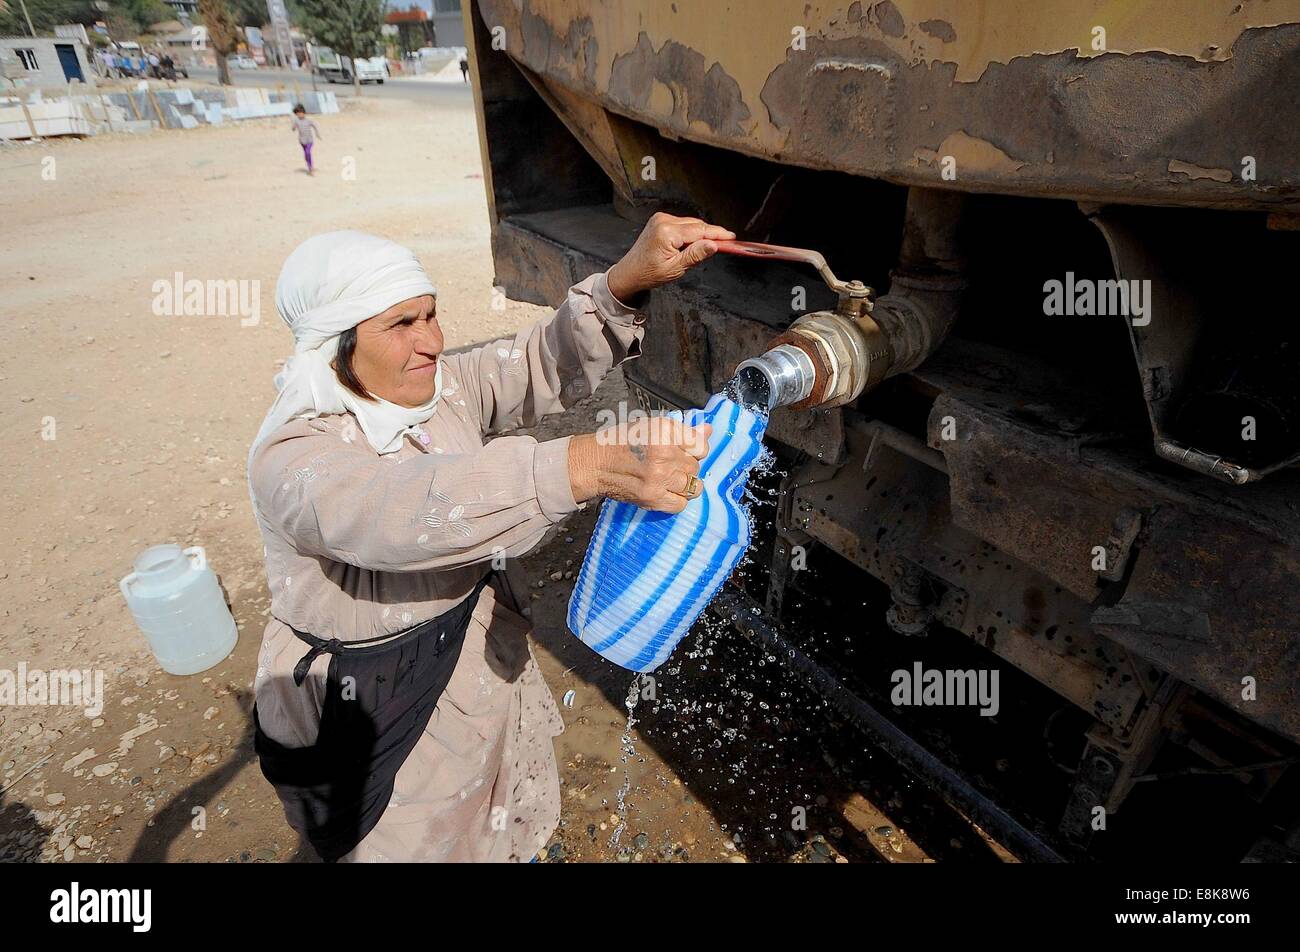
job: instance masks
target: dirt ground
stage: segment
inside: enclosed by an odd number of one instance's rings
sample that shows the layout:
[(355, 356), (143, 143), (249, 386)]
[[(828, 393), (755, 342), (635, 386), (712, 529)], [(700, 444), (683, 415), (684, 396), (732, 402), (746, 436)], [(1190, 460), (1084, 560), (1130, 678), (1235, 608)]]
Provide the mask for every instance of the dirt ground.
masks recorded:
[[(338, 227), (373, 231), (413, 247), (439, 285), (439, 315), (450, 348), (493, 339), (541, 316), (542, 309), (513, 302), (494, 310), (488, 221), (472, 108), (375, 98), (319, 118), (318, 173), (309, 179), (287, 120), (255, 120), (218, 128), (47, 142), (0, 149), (0, 213), (7, 245), (0, 263), (0, 393), (8, 410), (0, 416), (0, 482), (7, 531), (0, 547), (0, 669), (100, 668), (106, 677), (104, 711), (93, 719), (74, 707), (0, 706), (0, 860), (311, 862), (258, 768), (250, 742), (250, 686), (269, 601), (244, 475), (247, 447), (272, 397), (271, 376), (291, 344), (274, 311), (274, 283), (284, 257), (305, 236)], [(870, 756), (822, 713), (782, 680), (770, 658), (704, 626), (658, 675), (655, 698), (640, 702), (632, 759), (619, 759), (630, 675), (598, 658), (564, 630), (562, 613), (595, 516), (589, 507), (527, 558), (539, 660), (557, 700), (574, 691), (557, 748), (563, 785), (564, 820), (543, 858), (552, 861), (922, 861), (947, 854), (996, 859), (992, 850), (888, 764), (875, 761), (867, 784), (851, 758)], [(164, 541), (204, 546), (233, 606), (240, 633), (236, 650), (218, 667), (191, 677), (168, 676), (157, 666), (117, 587), (140, 549)], [(153, 284), (187, 278), (260, 281), (260, 320), (158, 315)], [(589, 402), (541, 426), (538, 438), (595, 427), (595, 411), (627, 397), (617, 373)], [(628, 770), (627, 831), (611, 846), (616, 798)]]

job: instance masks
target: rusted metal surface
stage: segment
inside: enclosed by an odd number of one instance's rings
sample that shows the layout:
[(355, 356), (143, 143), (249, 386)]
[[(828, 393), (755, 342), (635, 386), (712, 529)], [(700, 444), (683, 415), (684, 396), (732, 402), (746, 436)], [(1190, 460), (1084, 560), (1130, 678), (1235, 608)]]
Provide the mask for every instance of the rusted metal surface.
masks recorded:
[[(949, 467), (954, 519), (957, 524), (1028, 564), (1036, 565), (1056, 583), (1089, 602), (1100, 594), (1103, 581), (1097, 568), (1094, 547), (1105, 547), (1116, 518), (1130, 503), (1130, 497), (1112, 486), (1112, 473), (1071, 460), (1064, 452), (1068, 442), (1062, 436), (1045, 433), (947, 393), (936, 400), (931, 416), (931, 446), (942, 451)], [(945, 419), (952, 419), (958, 437), (951, 441), (940, 439)], [(1106, 568), (1126, 563), (1127, 552), (1106, 554)]]
[[(1297, 210), (1300, 206), (1300, 124), (1275, 120), (1295, 115), (1300, 71), (1300, 0), (1188, 0), (1115, 4), (1049, 0), (1031, 5), (982, 2), (955, 4), (926, 0), (838, 3), (773, 0), (701, 5), (658, 0), (608, 4), (591, 0), (476, 0), (483, 24), (504, 29), (505, 54), (547, 83), (679, 138), (809, 168), (838, 170), (908, 184), (1102, 201), (1152, 202)], [(1243, 181), (1245, 156), (1254, 158), (1256, 179)], [(1104, 49), (1092, 48), (1098, 27), (1105, 31)], [(606, 156), (601, 165), (623, 164), (622, 156)], [(956, 178), (941, 175), (949, 157)], [(610, 149), (593, 138), (588, 148)]]
[(1292, 739), (1300, 739), (1300, 614), (1295, 603), (1300, 576), (1299, 532), (1292, 519), (1289, 538), (1270, 537), (1219, 512), (1163, 506), (1153, 513), (1123, 597), (1114, 606), (1097, 608), (1092, 620), (1094, 627), (1232, 709)]
[(840, 468), (807, 463), (792, 471), (786, 487), (790, 511), (780, 522), (809, 536), (887, 584), (897, 585), (908, 573), (926, 576), (936, 622), (963, 633), (1077, 705), (1122, 738), (1142, 709), (1146, 691), (1153, 684), (1154, 668), (1091, 630), (1089, 602), (1057, 586), (1041, 566), (1009, 556), (955, 521), (947, 476), (934, 466), (945, 465), (943, 458), (917, 459), (924, 446), (901, 450), (879, 440), (875, 422), (851, 423), (846, 431), (848, 460)]
[[(488, 38), (479, 19), (467, 11), (467, 41), (474, 73), (473, 92), (475, 99), (489, 215), (491, 223), (525, 209), (533, 210), (608, 201), (609, 185), (604, 176), (575, 178), (569, 173), (587, 158), (587, 154), (552, 110), (536, 108), (536, 93), (518, 70), (493, 68)], [(489, 135), (491, 129), (511, 128), (512, 135), (505, 137)]]
[(610, 114), (599, 106), (563, 86), (542, 81), (536, 74), (525, 72), (524, 76), (556, 115), (599, 165), (610, 181), (616, 193), (627, 202), (634, 199), (633, 179), (636, 168), (629, 169), (619, 147), (618, 137), (612, 127)]
[(1189, 692), (1172, 678), (1162, 677), (1152, 690), (1150, 700), (1133, 726), (1125, 735), (1119, 737), (1097, 725), (1088, 731), (1086, 743), (1075, 770), (1071, 793), (1059, 828), (1068, 841), (1080, 846), (1086, 845), (1097, 831), (1094, 823), (1096, 807), (1102, 806), (1109, 814), (1119, 810), (1137, 778), (1149, 765), (1168, 736), (1167, 716), (1178, 709), (1180, 700)]
[[(952, 345), (916, 374), (943, 391), (931, 412), (931, 446), (942, 451), (950, 471), (953, 521), (1011, 553), (1094, 606), (1092, 628), (1245, 716), (1292, 739), (1300, 739), (1300, 587), (1300, 480), (1294, 472), (1279, 476), (1277, 484), (1254, 487), (1250, 493), (1175, 471), (1151, 473), (1140, 458), (1117, 447), (1078, 445), (1071, 432), (1034, 417), (1033, 406), (1069, 407), (1066, 381), (1037, 378), (1022, 357), (1000, 392), (978, 384), (979, 351)], [(956, 420), (957, 440), (941, 440), (938, 423), (947, 415)], [(1242, 695), (1246, 676), (1270, 687), (1250, 700)], [(1094, 545), (1106, 550), (1106, 570), (1094, 570)], [(1077, 398), (1085, 403), (1098, 398), (1084, 389)]]

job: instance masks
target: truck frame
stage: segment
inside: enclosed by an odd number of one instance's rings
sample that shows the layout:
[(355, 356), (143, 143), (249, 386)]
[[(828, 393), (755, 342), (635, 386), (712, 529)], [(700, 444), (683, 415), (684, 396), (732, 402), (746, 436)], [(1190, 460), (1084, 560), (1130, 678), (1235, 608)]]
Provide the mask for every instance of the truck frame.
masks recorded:
[[(743, 633), (780, 647), (807, 682), (1019, 855), (1042, 859), (1088, 855), (1102, 815), (1116, 814), (1162, 753), (1175, 750), (1198, 772), (1236, 778), (1254, 806), (1250, 858), (1295, 857), (1300, 844), (1296, 767), (1300, 738), (1300, 348), (1289, 276), (1300, 252), (1300, 1), (1134, 0), (1118, 15), (1108, 3), (760, 0), (727, 5), (581, 0), (474, 0), (464, 5), (498, 282), (513, 299), (556, 305), (573, 282), (616, 261), (655, 210), (692, 214), (734, 229), (741, 238), (821, 250), (839, 275), (863, 279), (879, 322), (898, 318), (889, 346), (916, 356), (845, 405), (775, 410), (767, 434), (786, 471), (762, 580), (718, 600)], [(887, 593), (878, 615), (854, 608), (849, 623), (866, 641), (875, 626), (917, 639), (948, 628), (1038, 682), (1086, 720), (1063, 806), (1047, 821), (1022, 817), (899, 727), (880, 697), (858, 691), (788, 635), (800, 557), (811, 550)], [(836, 298), (807, 267), (716, 257), (677, 285), (654, 292), (642, 354), (624, 374), (645, 407), (697, 407), (807, 312), (834, 312)]]

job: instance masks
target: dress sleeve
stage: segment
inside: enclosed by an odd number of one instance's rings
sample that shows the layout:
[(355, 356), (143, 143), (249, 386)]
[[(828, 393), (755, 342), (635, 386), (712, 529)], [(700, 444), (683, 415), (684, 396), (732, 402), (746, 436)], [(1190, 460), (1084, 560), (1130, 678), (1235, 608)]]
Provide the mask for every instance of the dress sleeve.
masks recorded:
[(527, 436), (501, 436), (475, 452), (457, 455), (379, 456), (361, 441), (348, 442), (338, 421), (295, 421), (257, 450), (250, 471), (252, 491), (261, 521), (300, 551), (372, 570), (395, 572), (453, 568), (526, 553), (539, 542), (549, 527), (581, 506), (574, 500), (568, 475), (568, 437), (540, 443)]
[(515, 337), (502, 339), (446, 358), (471, 413), (478, 414), (481, 433), (491, 433), (519, 426), (531, 426), (547, 414), (559, 412), (591, 394), (614, 366), (639, 354), (645, 319), (639, 311), (618, 301), (609, 290), (606, 273), (598, 273), (571, 287), (563, 304), (552, 315), (521, 330)]

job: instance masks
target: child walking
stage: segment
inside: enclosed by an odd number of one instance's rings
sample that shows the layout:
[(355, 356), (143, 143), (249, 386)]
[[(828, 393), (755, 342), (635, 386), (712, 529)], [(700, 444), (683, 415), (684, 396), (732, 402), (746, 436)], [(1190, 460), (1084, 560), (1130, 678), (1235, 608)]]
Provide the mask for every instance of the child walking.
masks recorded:
[(302, 148), (306, 162), (308, 175), (314, 175), (312, 152), (314, 142), (320, 132), (313, 121), (306, 118), (306, 110), (302, 104), (297, 104), (293, 111), (293, 127), (297, 133), (299, 142)]

